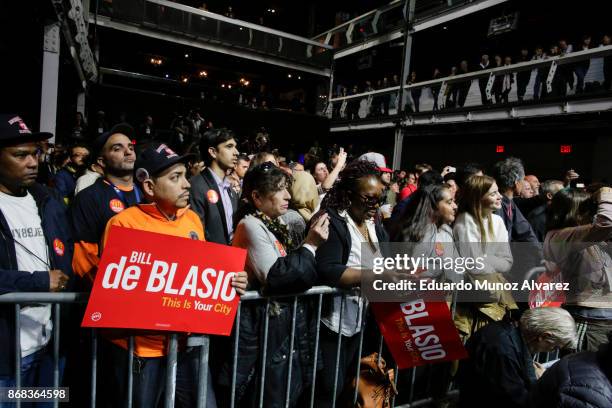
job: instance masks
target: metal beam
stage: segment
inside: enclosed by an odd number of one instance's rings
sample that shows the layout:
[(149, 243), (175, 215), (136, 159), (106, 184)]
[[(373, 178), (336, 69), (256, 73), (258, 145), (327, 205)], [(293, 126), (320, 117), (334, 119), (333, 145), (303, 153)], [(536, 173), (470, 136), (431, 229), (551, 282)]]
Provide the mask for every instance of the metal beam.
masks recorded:
[[(582, 99), (522, 106), (511, 106), (497, 108), (493, 107), (471, 110), (467, 109), (457, 112), (451, 112), (438, 111), (426, 114), (409, 115), (401, 124), (407, 127), (423, 125), (430, 125), (454, 123), (479, 122), (514, 119), (524, 119), (540, 117), (549, 117), (575, 115), (594, 112), (612, 111), (612, 97)], [(390, 117), (383, 121), (375, 123), (353, 124), (332, 124), (330, 128), (331, 132), (388, 128), (395, 126), (398, 117)]]
[(329, 77), (331, 73), (331, 69), (317, 68), (293, 62), (279, 58), (268, 56), (251, 51), (229, 47), (223, 45), (210, 43), (203, 40), (198, 41), (184, 37), (170, 34), (160, 31), (138, 26), (111, 20), (109, 18), (98, 15), (97, 21), (90, 15), (90, 23), (109, 28), (170, 42), (225, 54), (269, 64), (318, 75)]
[(60, 23), (54, 23), (44, 27), (43, 55), (43, 61), (41, 91), (40, 124), (39, 128), (41, 132), (49, 132), (53, 134), (51, 142), (55, 140), (57, 112), (57, 104), (59, 73), (60, 39)]
[(343, 23), (331, 29), (321, 33), (312, 38), (313, 41), (317, 41), (319, 39), (324, 36), (328, 36), (337, 32), (343, 31), (342, 29), (354, 23), (361, 21), (378, 12), (382, 13), (392, 8), (399, 7), (404, 2), (401, 0), (394, 0), (385, 6), (367, 12), (361, 15)]
[(195, 14), (217, 21), (221, 21), (225, 23), (251, 29), (275, 36), (289, 39), (306, 44), (328, 49), (334, 49), (332, 47), (310, 39), (270, 28), (252, 23), (242, 20), (231, 18), (218, 14), (188, 6), (175, 2), (164, 0), (145, 0), (147, 3), (151, 3), (166, 7), (183, 11), (191, 14)]
[(334, 126), (333, 124), (330, 128), (330, 132), (338, 132), (356, 130), (367, 130), (376, 129), (396, 127), (394, 122), (379, 122), (381, 123), (359, 124), (352, 124), (340, 125)]
[(414, 26), (413, 31), (414, 32), (422, 31), (466, 16), (486, 9), (510, 1), (508, 0), (480, 0), (482, 1), (477, 1), (464, 6), (442, 12), (433, 16), (424, 18), (417, 21)]
[[(406, 26), (403, 50), (403, 58), (400, 75), (400, 84), (405, 85), (410, 72), (411, 56), (412, 51), (413, 35), (410, 28), (414, 22), (415, 16), (415, 12), (416, 0), (405, 0), (406, 10), (405, 20)], [(401, 126), (397, 126), (394, 139), (394, 149), (392, 166), (394, 170), (399, 169), (401, 165), (402, 153), (403, 148), (404, 130)], [(398, 103), (397, 112), (399, 117), (402, 117), (405, 109), (404, 96), (404, 86), (400, 86), (398, 94)]]
[(400, 27), (383, 35), (373, 38), (352, 46), (335, 52), (334, 55), (334, 59), (342, 58), (346, 56), (351, 55), (376, 46), (401, 38), (403, 35), (403, 31)]
[[(443, 12), (434, 16), (418, 20), (414, 24), (411, 31), (414, 33), (425, 30), (480, 11), (509, 1), (510, 0), (482, 0), (473, 3)], [(378, 37), (367, 40), (338, 51), (334, 55), (334, 59), (342, 58), (362, 51), (394, 40), (402, 37), (402, 29), (398, 28)]]

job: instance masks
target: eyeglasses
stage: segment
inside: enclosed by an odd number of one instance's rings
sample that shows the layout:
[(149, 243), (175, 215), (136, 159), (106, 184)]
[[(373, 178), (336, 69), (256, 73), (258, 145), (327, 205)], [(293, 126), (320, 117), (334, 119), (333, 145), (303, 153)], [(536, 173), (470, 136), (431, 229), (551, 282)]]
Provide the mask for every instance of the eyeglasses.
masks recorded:
[(374, 197), (370, 197), (360, 194), (356, 194), (360, 199), (361, 201), (366, 207), (371, 208), (382, 205), (384, 202), (384, 198), (382, 195)]

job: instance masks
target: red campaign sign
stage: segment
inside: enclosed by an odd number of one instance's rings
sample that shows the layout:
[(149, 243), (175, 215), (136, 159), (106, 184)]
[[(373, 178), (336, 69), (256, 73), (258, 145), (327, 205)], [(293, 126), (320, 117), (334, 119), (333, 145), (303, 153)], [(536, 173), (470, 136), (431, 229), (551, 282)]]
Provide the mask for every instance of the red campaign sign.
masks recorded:
[(460, 339), (457, 331), (451, 318), (449, 308), (445, 302), (427, 302), (422, 299), (417, 299), (406, 303), (395, 303), (383, 302), (371, 304), (374, 315), (387, 345), (399, 369), (403, 369), (428, 364), (467, 358), (467, 353)]
[(543, 288), (531, 290), (529, 294), (529, 308), (546, 307), (559, 307), (566, 301), (565, 292), (566, 291), (554, 289), (559, 283), (563, 283), (562, 274), (560, 268), (556, 267), (551, 271), (543, 273), (536, 279), (537, 284), (536, 287)]
[(111, 230), (98, 270), (82, 324), (83, 327), (124, 328), (157, 330), (222, 335), (230, 335), (240, 298), (231, 285), (231, 279), (235, 272), (244, 270), (246, 253), (244, 249), (184, 238), (114, 226)]

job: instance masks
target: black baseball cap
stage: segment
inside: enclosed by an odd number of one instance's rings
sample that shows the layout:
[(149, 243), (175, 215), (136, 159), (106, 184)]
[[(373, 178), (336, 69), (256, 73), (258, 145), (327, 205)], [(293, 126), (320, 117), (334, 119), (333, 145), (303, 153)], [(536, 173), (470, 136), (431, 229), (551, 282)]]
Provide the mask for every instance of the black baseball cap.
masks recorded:
[(0, 114), (0, 144), (3, 145), (17, 144), (29, 142), (46, 140), (52, 137), (52, 133), (46, 132), (32, 132), (18, 115), (14, 114)]
[(111, 136), (118, 133), (123, 134), (133, 141), (135, 134), (135, 130), (130, 124), (126, 123), (118, 123), (113, 126), (109, 131), (103, 133), (96, 138), (92, 146), (96, 154), (99, 155), (103, 148), (106, 143)]
[(172, 150), (165, 144), (156, 144), (155, 146), (149, 147), (143, 150), (136, 161), (135, 172), (136, 179), (141, 182), (148, 178), (158, 175), (159, 173), (177, 163), (185, 163), (195, 156), (194, 154), (179, 155)]

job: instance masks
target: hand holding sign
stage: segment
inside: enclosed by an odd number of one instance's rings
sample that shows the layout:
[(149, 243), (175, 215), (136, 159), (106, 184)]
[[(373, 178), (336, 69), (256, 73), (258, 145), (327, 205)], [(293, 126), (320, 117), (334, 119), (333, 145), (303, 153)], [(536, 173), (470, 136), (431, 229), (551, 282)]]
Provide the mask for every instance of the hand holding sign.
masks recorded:
[(234, 288), (239, 295), (244, 295), (248, 286), (248, 276), (246, 272), (244, 271), (240, 271), (242, 272), (238, 272), (232, 277), (232, 281), (231, 283)]
[(210, 334), (230, 335), (239, 300), (237, 294), (243, 294), (247, 284), (247, 278), (244, 269), (246, 251), (242, 249), (189, 239), (118, 227), (112, 227), (98, 270), (92, 292), (83, 321), (83, 326), (176, 331)]

